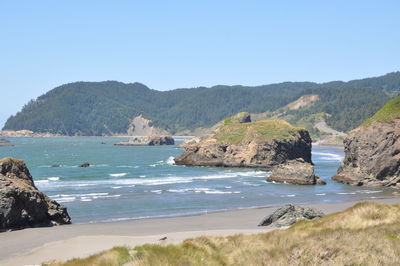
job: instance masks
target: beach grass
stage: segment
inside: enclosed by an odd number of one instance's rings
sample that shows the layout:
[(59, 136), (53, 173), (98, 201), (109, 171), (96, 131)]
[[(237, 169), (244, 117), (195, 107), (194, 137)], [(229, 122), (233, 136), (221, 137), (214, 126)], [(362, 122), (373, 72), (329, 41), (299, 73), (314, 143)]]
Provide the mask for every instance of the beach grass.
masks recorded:
[(356, 205), (344, 211), (311, 221), (301, 220), (286, 230), (275, 230), (265, 234), (245, 235), (241, 234), (225, 237), (214, 237), (204, 236), (186, 240), (180, 244), (168, 245), (147, 244), (129, 249), (125, 248), (117, 248), (83, 259), (78, 259), (51, 265), (400, 265), (400, 204), (393, 205), (365, 202)]

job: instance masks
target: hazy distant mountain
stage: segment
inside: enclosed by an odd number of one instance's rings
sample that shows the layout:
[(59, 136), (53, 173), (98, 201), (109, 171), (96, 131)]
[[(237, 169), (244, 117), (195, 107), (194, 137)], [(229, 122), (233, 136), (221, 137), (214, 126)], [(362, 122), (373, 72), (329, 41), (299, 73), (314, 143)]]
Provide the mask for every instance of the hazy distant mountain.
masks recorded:
[(153, 120), (155, 125), (174, 133), (185, 130), (193, 130), (200, 127), (209, 127), (224, 118), (236, 113), (243, 111), (254, 113), (272, 112), (296, 100), (304, 95), (313, 94), (319, 95), (318, 100), (309, 106), (291, 111), (293, 117), (300, 119), (311, 114), (322, 113), (327, 114), (326, 119), (328, 124), (338, 130), (346, 131), (356, 127), (363, 121), (374, 113), (392, 96), (396, 95), (400, 90), (400, 72), (394, 72), (383, 76), (345, 82), (337, 81), (320, 84), (309, 82), (288, 82), (254, 87), (244, 86), (226, 86), (220, 85), (209, 88), (203, 87), (188, 89), (179, 89), (168, 91), (160, 91), (152, 90), (140, 83), (126, 84), (114, 81), (96, 82), (77, 82), (63, 85), (52, 90), (25, 105), (21, 111), (7, 120), (4, 129), (12, 130), (27, 129), (37, 132), (48, 132), (69, 135), (106, 135), (126, 133), (130, 123), (135, 116), (141, 114), (146, 118)]

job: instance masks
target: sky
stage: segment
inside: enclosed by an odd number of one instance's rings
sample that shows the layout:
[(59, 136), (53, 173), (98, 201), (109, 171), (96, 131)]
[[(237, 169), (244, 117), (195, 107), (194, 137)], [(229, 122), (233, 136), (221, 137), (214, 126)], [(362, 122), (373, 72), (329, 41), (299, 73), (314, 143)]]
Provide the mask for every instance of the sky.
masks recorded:
[(122, 1), (90, 1), (0, 0), (0, 129), (9, 116), (15, 114), (29, 101), (62, 84), (78, 81), (93, 81), (116, 80), (128, 83), (140, 82), (155, 90), (165, 90), (222, 84), (231, 85), (258, 85), (289, 81), (309, 81), (322, 82), (336, 80), (349, 80), (382, 75), (386, 73), (400, 70), (400, 1), (359, 1), (355, 0), (315, 1), (266, 1), (205, 0), (199, 1)]

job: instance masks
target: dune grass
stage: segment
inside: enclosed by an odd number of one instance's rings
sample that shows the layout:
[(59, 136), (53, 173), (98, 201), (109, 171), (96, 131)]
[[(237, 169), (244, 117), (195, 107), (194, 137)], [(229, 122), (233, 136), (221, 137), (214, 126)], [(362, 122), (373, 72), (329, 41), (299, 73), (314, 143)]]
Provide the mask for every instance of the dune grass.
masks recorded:
[(400, 204), (392, 205), (365, 202), (357, 204), (343, 212), (330, 215), (314, 221), (301, 221), (285, 230), (276, 230), (265, 234), (245, 235), (236, 235), (225, 237), (199, 237), (187, 240), (180, 244), (163, 246), (159, 245), (144, 245), (136, 247), (130, 250), (124, 249), (121, 255), (113, 249), (82, 260), (72, 260), (60, 265), (175, 265), (400, 265)]
[(397, 96), (388, 101), (375, 115), (365, 121), (362, 125), (363, 126), (367, 126), (374, 122), (388, 123), (392, 121), (396, 118), (400, 118), (400, 96)]

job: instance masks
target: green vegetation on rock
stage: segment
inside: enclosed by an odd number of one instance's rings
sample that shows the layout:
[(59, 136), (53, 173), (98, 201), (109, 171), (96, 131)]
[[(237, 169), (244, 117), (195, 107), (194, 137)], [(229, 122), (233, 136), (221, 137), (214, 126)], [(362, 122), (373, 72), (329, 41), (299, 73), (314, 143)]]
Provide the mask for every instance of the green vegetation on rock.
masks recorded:
[(318, 100), (308, 107), (287, 111), (287, 115), (292, 115), (292, 122), (317, 113), (325, 113), (329, 115), (326, 121), (333, 128), (342, 131), (348, 131), (358, 126), (366, 119), (372, 115), (389, 99), (389, 95), (393, 95), (399, 92), (400, 86), (400, 72), (395, 72), (380, 77), (344, 82), (339, 81), (319, 84), (310, 82), (290, 82), (252, 87), (246, 86), (224, 86), (220, 85), (208, 88), (204, 87), (189, 89), (179, 89), (168, 91), (158, 91), (150, 89), (143, 84), (137, 83), (126, 84), (114, 81), (96, 82), (77, 82), (63, 85), (52, 90), (25, 105), (21, 111), (8, 119), (4, 127), (5, 130), (16, 130), (27, 129), (36, 132), (46, 132), (65, 135), (102, 135), (125, 134), (132, 119), (139, 114), (153, 121), (155, 126), (165, 129), (172, 133), (192, 131), (198, 128), (210, 127), (223, 119), (236, 113), (244, 111), (254, 113), (272, 112), (287, 105), (305, 95), (313, 94), (318, 95)]
[(231, 144), (235, 144), (240, 142), (253, 141), (257, 141), (264, 142), (273, 139), (284, 139), (292, 137), (298, 134), (299, 130), (300, 131), (304, 129), (294, 127), (287, 122), (283, 120), (273, 119), (268, 120), (263, 120), (254, 122), (244, 123), (232, 123), (230, 120), (230, 123), (226, 124), (224, 119), (225, 124), (217, 129), (215, 133), (215, 137), (218, 142), (225, 142)]
[(396, 118), (400, 118), (400, 96), (397, 96), (390, 100), (374, 115), (365, 121), (362, 125), (362, 126), (366, 126), (374, 122), (388, 123), (392, 121)]

